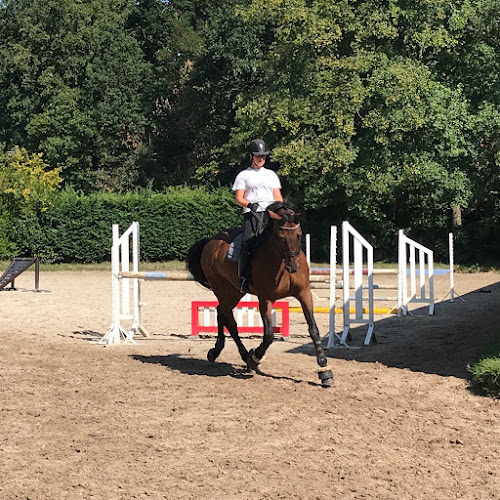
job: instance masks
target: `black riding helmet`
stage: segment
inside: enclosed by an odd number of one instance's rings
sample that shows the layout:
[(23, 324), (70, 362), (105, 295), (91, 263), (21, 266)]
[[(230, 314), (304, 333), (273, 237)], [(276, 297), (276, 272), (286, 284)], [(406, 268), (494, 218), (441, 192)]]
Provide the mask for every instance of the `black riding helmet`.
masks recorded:
[(250, 146), (250, 151), (252, 155), (266, 155), (266, 156), (270, 154), (270, 152), (267, 147), (265, 142), (261, 139), (255, 139), (251, 141)]

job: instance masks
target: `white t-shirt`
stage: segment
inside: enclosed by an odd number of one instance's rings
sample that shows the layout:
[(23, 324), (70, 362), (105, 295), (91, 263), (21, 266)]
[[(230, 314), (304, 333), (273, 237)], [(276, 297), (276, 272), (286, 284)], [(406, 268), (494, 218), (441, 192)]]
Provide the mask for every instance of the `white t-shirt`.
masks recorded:
[[(281, 184), (278, 175), (272, 170), (262, 167), (260, 169), (248, 168), (240, 172), (236, 178), (232, 188), (233, 191), (244, 190), (244, 198), (251, 203), (258, 203), (260, 207), (259, 211), (263, 211), (275, 201), (273, 193), (273, 190), (277, 188), (281, 189)], [(251, 211), (245, 207), (244, 212)]]

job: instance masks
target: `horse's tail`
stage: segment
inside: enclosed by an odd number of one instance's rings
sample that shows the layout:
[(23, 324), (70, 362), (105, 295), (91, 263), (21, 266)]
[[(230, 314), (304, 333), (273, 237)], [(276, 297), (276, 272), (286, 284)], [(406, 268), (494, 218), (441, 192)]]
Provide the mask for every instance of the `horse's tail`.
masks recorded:
[(195, 280), (206, 288), (211, 289), (210, 284), (207, 279), (201, 265), (201, 255), (204, 248), (210, 239), (211, 238), (205, 238), (198, 241), (192, 245), (188, 252), (187, 259), (187, 267), (190, 272), (193, 276)]

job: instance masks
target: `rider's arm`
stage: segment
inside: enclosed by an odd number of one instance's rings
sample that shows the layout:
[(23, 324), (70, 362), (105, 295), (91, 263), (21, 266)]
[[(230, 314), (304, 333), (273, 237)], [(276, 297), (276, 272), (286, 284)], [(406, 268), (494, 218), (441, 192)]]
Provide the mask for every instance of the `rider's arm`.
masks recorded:
[(244, 194), (244, 190), (236, 190), (235, 193), (235, 200), (237, 204), (241, 207), (245, 208), (247, 207), (249, 202), (245, 199)]
[(280, 188), (277, 188), (273, 189), (273, 194), (274, 200), (279, 202), (283, 202), (283, 197)]

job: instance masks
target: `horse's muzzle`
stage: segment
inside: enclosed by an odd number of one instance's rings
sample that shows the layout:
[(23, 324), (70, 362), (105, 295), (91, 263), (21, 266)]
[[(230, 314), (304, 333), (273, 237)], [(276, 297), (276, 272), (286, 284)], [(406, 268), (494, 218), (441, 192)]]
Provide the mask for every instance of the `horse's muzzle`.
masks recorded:
[(299, 259), (298, 257), (300, 253), (300, 250), (292, 252), (287, 252), (285, 260), (285, 269), (290, 273), (294, 273), (298, 271), (300, 266), (299, 263)]

